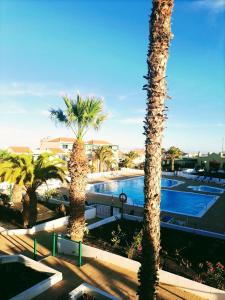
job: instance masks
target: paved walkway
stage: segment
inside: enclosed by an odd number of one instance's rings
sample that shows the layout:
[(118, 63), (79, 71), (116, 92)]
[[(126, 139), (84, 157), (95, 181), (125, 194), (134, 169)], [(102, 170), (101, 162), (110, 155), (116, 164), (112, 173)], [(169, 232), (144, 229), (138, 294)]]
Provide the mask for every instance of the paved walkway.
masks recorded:
[[(80, 269), (76, 264), (76, 258), (67, 256), (52, 257), (51, 252), (52, 236), (50, 232), (42, 231), (35, 235), (38, 241), (37, 248), (37, 258), (43, 263), (63, 273), (63, 280), (52, 287), (42, 294), (35, 298), (37, 300), (54, 299), (59, 300), (67, 299), (68, 293), (82, 283), (85, 282), (100, 288), (114, 295), (120, 299), (137, 299), (136, 292), (138, 284), (137, 274), (109, 263), (93, 259), (84, 259), (84, 264)], [(33, 242), (34, 236), (28, 235), (6, 235), (0, 234), (0, 252), (3, 254), (23, 254), (33, 259)], [(159, 293), (160, 295), (159, 299), (168, 300), (182, 299), (185, 300), (198, 300), (203, 299), (177, 289), (173, 286), (164, 285), (160, 285)]]
[[(137, 274), (109, 263), (93, 259), (86, 259), (83, 266), (80, 268), (74, 264), (74, 260), (62, 258), (49, 257), (42, 260), (43, 263), (62, 272), (63, 274), (63, 280), (55, 285), (51, 288), (34, 299), (37, 300), (53, 299), (57, 300), (68, 299), (67, 297), (68, 293), (82, 283), (86, 282), (94, 286), (104, 290), (122, 300), (129, 299), (138, 299), (136, 292), (138, 285)], [(177, 289), (171, 286), (165, 285), (160, 285), (159, 290), (159, 299), (168, 300), (185, 300), (183, 299), (192, 300), (199, 300), (203, 298), (194, 296), (190, 294)]]

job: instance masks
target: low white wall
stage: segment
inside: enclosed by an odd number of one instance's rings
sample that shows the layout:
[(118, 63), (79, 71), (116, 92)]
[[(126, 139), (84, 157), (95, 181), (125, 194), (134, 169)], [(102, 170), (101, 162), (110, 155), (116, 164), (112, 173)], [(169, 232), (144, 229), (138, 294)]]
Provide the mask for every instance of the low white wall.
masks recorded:
[(144, 175), (144, 171), (143, 170), (135, 169), (125, 168), (121, 168), (121, 170), (115, 171), (104, 172), (94, 173), (89, 173), (87, 176), (88, 179), (97, 179), (103, 177), (110, 178), (128, 175), (131, 174), (137, 174)]
[(117, 220), (119, 218), (116, 216), (111, 216), (113, 217), (109, 217), (95, 223), (88, 225), (88, 229), (90, 230), (101, 226), (105, 224), (110, 223)]
[(61, 227), (67, 224), (68, 222), (68, 216), (60, 218), (54, 220), (42, 223), (32, 227), (33, 228), (25, 229), (12, 229), (1, 232), (3, 234), (10, 235), (17, 234), (15, 235), (33, 234), (36, 232), (42, 231), (45, 230), (53, 230), (57, 228)]
[[(163, 283), (174, 286), (191, 293), (211, 300), (225, 300), (225, 291), (219, 290), (199, 283), (185, 278), (162, 270), (159, 271), (160, 282)], [(136, 261), (108, 252), (100, 249), (82, 244), (82, 253), (83, 257), (95, 258), (104, 261), (109, 262), (120, 267), (122, 267), (130, 271), (137, 273), (140, 267), (140, 263)], [(57, 242), (58, 249), (58, 253), (78, 256), (78, 244), (64, 238), (58, 237)]]
[(204, 230), (192, 228), (190, 227), (182, 226), (174, 224), (163, 222), (161, 222), (161, 227), (172, 229), (173, 229), (190, 233), (203, 236), (225, 240), (225, 234), (221, 234)]
[(47, 266), (39, 262), (37, 262), (25, 256), (21, 255), (3, 255), (1, 256), (0, 257), (0, 262), (1, 264), (6, 263), (18, 262), (22, 263), (27, 266), (40, 272), (44, 272), (50, 275), (49, 278), (46, 279), (38, 283), (26, 290), (11, 298), (9, 299), (12, 300), (22, 300), (26, 299), (27, 300), (32, 299), (45, 291), (58, 282), (62, 280), (62, 273)]
[[(220, 239), (225, 240), (225, 234), (222, 234), (204, 230), (192, 228), (190, 227), (182, 226), (170, 223), (164, 222), (161, 221), (160, 223), (161, 227), (172, 229), (173, 229), (190, 233), (203, 236)], [(124, 218), (128, 220), (137, 221), (141, 222), (143, 219), (143, 217), (136, 216), (125, 214), (124, 213)], [(120, 217), (120, 215), (117, 216)]]
[[(0, 232), (3, 234), (8, 235), (12, 235), (17, 234), (15, 235), (33, 234), (36, 232), (47, 230), (53, 230), (60, 227), (64, 226), (68, 224), (68, 216), (60, 218), (54, 220), (42, 223), (32, 227), (33, 228), (25, 229), (14, 229), (4, 230)], [(96, 217), (96, 207), (92, 206), (85, 210), (85, 219), (88, 220), (92, 219)]]

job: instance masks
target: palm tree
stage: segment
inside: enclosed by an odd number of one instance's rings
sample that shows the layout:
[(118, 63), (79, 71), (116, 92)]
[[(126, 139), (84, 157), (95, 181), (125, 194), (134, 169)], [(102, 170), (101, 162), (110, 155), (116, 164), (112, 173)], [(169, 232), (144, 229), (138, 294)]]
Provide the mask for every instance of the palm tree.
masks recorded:
[(35, 160), (31, 155), (13, 155), (0, 161), (0, 177), (1, 181), (6, 181), (22, 187), (25, 192), (23, 200), (23, 219), (24, 227), (31, 227), (36, 224), (37, 216), (37, 199), (36, 192), (37, 188), (45, 182), (50, 179), (58, 179), (61, 181), (63, 181), (65, 177), (65, 173), (66, 169), (64, 163), (61, 159), (55, 158), (51, 154), (43, 153)]
[(103, 171), (105, 165), (109, 166), (111, 163), (111, 166), (114, 161), (113, 159), (114, 155), (112, 148), (109, 146), (100, 146), (94, 149), (93, 150), (93, 160), (98, 162), (98, 171), (101, 172)]
[(142, 252), (142, 257), (141, 266), (139, 272), (139, 278), (140, 284), (138, 292), (140, 300), (149, 300), (156, 299), (157, 288), (159, 280), (159, 261), (160, 241), (160, 196), (161, 166), (161, 159), (162, 137), (164, 126), (165, 114), (166, 83), (165, 79), (170, 41), (172, 37), (171, 30), (171, 17), (173, 6), (173, 0), (153, 0), (153, 4), (149, 27), (150, 27), (148, 57), (147, 55), (148, 73), (145, 77), (148, 82), (143, 88), (147, 91), (147, 111), (144, 128), (146, 137), (145, 144), (145, 152), (146, 156), (145, 165), (144, 192), (145, 196), (143, 225)]
[(174, 146), (171, 146), (166, 152), (166, 157), (171, 160), (171, 170), (173, 173), (174, 169), (174, 165), (175, 159), (181, 157), (181, 156), (183, 153), (180, 149)]
[(71, 180), (69, 193), (70, 203), (70, 216), (68, 226), (68, 231), (72, 239), (78, 241), (82, 241), (85, 229), (84, 211), (85, 207), (87, 175), (88, 171), (88, 162), (84, 146), (83, 138), (88, 129), (91, 128), (98, 129), (106, 117), (102, 112), (103, 108), (102, 102), (100, 99), (92, 98), (83, 99), (78, 93), (76, 101), (72, 100), (67, 97), (63, 98), (66, 108), (63, 112), (62, 108), (57, 110), (51, 108), (51, 116), (53, 119), (71, 129), (75, 135), (76, 139), (73, 146), (68, 166)]
[(122, 166), (127, 167), (125, 168), (130, 168), (134, 167), (134, 160), (139, 156), (137, 152), (135, 151), (131, 151), (127, 153), (124, 156), (124, 158), (122, 162)]
[[(22, 198), (22, 196), (23, 188), (17, 184), (13, 184), (13, 188), (10, 184), (10, 201), (14, 202), (12, 203), (21, 202)], [(0, 160), (3, 160), (9, 158), (10, 156), (14, 156), (6, 150), (1, 149), (0, 152)]]

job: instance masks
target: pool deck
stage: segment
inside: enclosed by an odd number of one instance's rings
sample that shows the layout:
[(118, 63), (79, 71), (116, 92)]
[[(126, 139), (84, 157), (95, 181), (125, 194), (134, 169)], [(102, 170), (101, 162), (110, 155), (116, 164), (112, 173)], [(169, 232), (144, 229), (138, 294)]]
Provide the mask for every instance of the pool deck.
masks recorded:
[[(174, 217), (174, 219), (185, 226), (199, 229), (211, 231), (219, 233), (225, 233), (225, 193), (221, 194), (217, 194), (218, 199), (214, 205), (200, 218), (181, 215), (173, 213), (165, 212), (161, 212), (161, 215), (168, 215)], [(202, 185), (216, 187), (221, 188), (220, 184), (212, 183), (208, 183), (200, 182), (188, 179), (178, 176), (162, 176), (167, 178), (179, 180), (185, 182), (177, 186), (168, 189), (173, 190), (197, 193), (201, 194), (214, 195), (215, 194), (204, 192), (200, 192), (191, 190), (188, 186), (195, 186)], [(98, 194), (88, 193), (87, 198), (89, 203), (97, 203), (101, 204), (112, 205), (116, 207), (121, 207), (121, 203), (119, 202), (118, 198), (114, 197), (112, 202), (112, 197)], [(130, 213), (131, 210), (134, 210), (134, 214), (139, 216), (143, 216), (143, 209), (144, 208), (130, 205), (124, 205), (124, 209), (125, 213)], [(103, 178), (91, 183), (103, 182), (140, 176), (140, 174), (136, 175), (134, 174), (130, 176), (108, 179)]]

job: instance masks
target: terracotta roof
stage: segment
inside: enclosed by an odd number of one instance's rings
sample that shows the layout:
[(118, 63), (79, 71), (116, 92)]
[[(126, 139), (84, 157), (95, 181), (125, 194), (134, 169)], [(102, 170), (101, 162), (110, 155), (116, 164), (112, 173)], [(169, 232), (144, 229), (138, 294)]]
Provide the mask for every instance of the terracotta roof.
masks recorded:
[(89, 144), (100, 145), (110, 145), (112, 144), (106, 141), (100, 140), (90, 140), (86, 142)]
[(48, 148), (48, 150), (55, 154), (66, 153), (62, 150), (64, 149), (58, 148)]
[(52, 139), (47, 141), (50, 142), (72, 142), (72, 144), (75, 140), (75, 138), (61, 137), (57, 137), (59, 138)]
[(8, 148), (9, 152), (21, 154), (22, 153), (32, 153), (32, 152), (29, 147), (17, 146), (11, 146), (9, 147)]
[(135, 149), (132, 151), (134, 151), (140, 155), (144, 154), (143, 155), (145, 154), (145, 150), (143, 149)]

